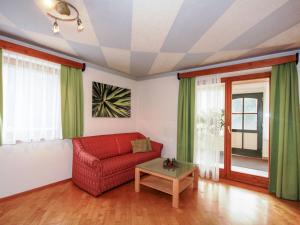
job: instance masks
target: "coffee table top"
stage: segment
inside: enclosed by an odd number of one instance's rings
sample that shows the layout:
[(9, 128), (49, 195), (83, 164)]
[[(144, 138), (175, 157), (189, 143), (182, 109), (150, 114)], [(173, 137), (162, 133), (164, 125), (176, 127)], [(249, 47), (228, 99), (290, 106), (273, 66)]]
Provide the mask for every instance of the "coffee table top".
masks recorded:
[(157, 158), (152, 160), (141, 164), (138, 164), (136, 167), (140, 169), (146, 170), (151, 172), (160, 174), (168, 177), (175, 178), (179, 178), (194, 170), (194, 169), (197, 165), (196, 164), (183, 162), (176, 161), (176, 167), (174, 168), (164, 168), (163, 165), (163, 161), (166, 159), (164, 158)]

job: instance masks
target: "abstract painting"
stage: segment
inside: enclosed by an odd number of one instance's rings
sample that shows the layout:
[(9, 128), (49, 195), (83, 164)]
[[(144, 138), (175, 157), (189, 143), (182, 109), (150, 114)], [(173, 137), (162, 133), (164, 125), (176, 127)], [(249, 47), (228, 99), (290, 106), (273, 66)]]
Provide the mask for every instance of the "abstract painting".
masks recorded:
[(122, 88), (115, 86), (110, 85), (96, 82), (93, 82), (92, 87), (92, 116), (95, 117), (125, 118), (129, 118), (131, 114), (131, 89)]

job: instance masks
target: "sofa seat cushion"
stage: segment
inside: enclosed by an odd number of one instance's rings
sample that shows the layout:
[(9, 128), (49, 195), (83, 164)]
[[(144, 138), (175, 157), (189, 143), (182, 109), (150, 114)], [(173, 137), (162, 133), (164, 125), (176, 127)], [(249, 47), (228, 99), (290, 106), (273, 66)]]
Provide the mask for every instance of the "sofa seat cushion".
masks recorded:
[(160, 152), (156, 151), (150, 151), (148, 152), (141, 152), (135, 153), (133, 154), (136, 162), (136, 164), (140, 164), (147, 161), (154, 159), (158, 157), (160, 157)]
[(127, 154), (118, 156), (117, 156), (110, 158), (105, 159), (101, 161), (102, 165), (103, 172), (103, 176), (107, 176), (130, 168), (134, 168), (136, 164), (136, 160), (132, 153)]

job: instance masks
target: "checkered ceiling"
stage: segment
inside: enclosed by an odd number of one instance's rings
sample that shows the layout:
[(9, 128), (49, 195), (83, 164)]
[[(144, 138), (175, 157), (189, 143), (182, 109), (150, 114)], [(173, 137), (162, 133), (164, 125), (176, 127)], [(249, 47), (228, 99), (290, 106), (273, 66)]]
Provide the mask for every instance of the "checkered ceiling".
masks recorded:
[(43, 0), (2, 0), (0, 7), (0, 34), (29, 41), (38, 45), (53, 49), (89, 62), (134, 76), (142, 76), (185, 69), (204, 65), (291, 49), (300, 48), (300, 0), (68, 0), (78, 8), (85, 27), (83, 32), (77, 32), (75, 23), (59, 22), (60, 32), (57, 36), (51, 32), (51, 28), (53, 21), (46, 16)]

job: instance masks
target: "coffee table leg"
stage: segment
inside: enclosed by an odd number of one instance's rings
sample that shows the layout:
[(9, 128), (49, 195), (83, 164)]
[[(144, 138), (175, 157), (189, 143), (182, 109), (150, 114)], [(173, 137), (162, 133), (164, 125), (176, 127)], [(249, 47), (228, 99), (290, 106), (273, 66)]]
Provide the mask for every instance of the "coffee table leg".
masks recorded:
[(199, 175), (199, 169), (197, 166), (194, 171), (194, 175), (193, 186), (194, 189), (198, 189), (198, 185)]
[(173, 179), (173, 186), (172, 201), (172, 206), (176, 208), (180, 207), (179, 206), (179, 180), (177, 179)]
[(135, 192), (139, 192), (140, 190), (140, 172), (139, 168), (135, 168)]

